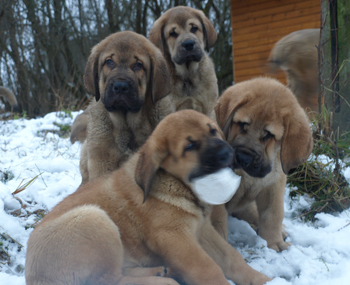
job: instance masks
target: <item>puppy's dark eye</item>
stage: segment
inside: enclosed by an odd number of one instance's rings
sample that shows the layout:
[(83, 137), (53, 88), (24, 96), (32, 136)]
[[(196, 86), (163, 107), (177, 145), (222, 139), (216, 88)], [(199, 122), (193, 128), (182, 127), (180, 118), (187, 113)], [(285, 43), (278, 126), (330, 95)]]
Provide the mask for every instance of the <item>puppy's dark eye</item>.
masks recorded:
[(144, 67), (143, 66), (141, 62), (136, 62), (136, 65), (135, 63), (133, 70), (135, 71), (140, 70)]
[(266, 135), (263, 137), (263, 141), (265, 142), (271, 138), (275, 138), (273, 137), (275, 136), (268, 131), (266, 131)]
[(194, 26), (192, 26), (191, 31), (191, 33), (196, 33), (198, 31), (198, 27)]
[(113, 68), (114, 67), (114, 63), (113, 60), (109, 59), (107, 59), (105, 63), (106, 66), (110, 68)]
[(217, 134), (217, 130), (215, 129), (210, 129), (210, 134), (214, 136)]
[(184, 152), (185, 151), (190, 151), (194, 150), (198, 148), (198, 146), (197, 142), (191, 141), (193, 142), (191, 142), (185, 146)]
[(241, 131), (244, 132), (246, 132), (245, 127), (247, 124), (246, 122), (237, 122), (238, 126), (239, 126)]
[(172, 37), (177, 38), (178, 36), (178, 35), (175, 31), (174, 29), (172, 32), (171, 31), (169, 35)]

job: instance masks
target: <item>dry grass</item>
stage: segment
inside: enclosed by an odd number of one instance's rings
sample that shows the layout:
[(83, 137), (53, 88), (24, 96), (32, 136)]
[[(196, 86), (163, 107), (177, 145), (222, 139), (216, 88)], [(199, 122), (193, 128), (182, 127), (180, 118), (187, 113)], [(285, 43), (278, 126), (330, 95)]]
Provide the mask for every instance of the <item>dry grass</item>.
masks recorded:
[[(320, 126), (324, 126), (329, 119), (327, 112), (324, 109), (321, 115), (321, 124), (317, 116), (313, 124), (313, 129), (314, 145), (313, 154), (308, 161), (299, 166), (288, 178), (288, 183), (292, 186), (297, 187), (297, 190), (292, 190), (290, 193), (291, 198), (294, 199), (299, 195), (306, 195), (314, 199), (310, 209), (301, 213), (300, 217), (307, 221), (314, 221), (316, 214), (321, 212), (330, 213), (340, 212), (350, 207), (350, 188), (349, 184), (342, 173), (343, 168), (350, 166), (350, 133), (345, 133), (338, 137), (335, 136), (331, 128), (327, 127), (320, 130)], [(329, 162), (324, 162), (320, 155), (324, 155), (329, 158)]]
[[(27, 223), (25, 226), (26, 229), (30, 228), (34, 228), (42, 219), (47, 213), (47, 209), (38, 209), (36, 201), (27, 201), (23, 200), (16, 196), (19, 193), (26, 190), (27, 186), (28, 188), (38, 177), (40, 174), (33, 178), (28, 181), (22, 180), (16, 189), (12, 194), (13, 198), (17, 200), (20, 203), (21, 207), (17, 209), (7, 213), (13, 216), (18, 217), (26, 221), (31, 215), (35, 215), (34, 223)], [(19, 264), (13, 269), (13, 258), (10, 253), (10, 248), (17, 247), (16, 251), (20, 252), (24, 246), (12, 237), (0, 226), (0, 269), (5, 267), (5, 272), (8, 271), (15, 275), (18, 274), (23, 274), (24, 270), (23, 266)]]

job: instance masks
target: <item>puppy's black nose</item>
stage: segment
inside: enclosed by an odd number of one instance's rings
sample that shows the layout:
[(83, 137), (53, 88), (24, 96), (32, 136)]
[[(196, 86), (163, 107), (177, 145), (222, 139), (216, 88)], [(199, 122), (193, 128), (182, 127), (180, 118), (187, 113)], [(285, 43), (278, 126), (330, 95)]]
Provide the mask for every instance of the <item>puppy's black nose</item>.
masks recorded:
[(222, 148), (217, 154), (217, 158), (219, 162), (225, 165), (229, 165), (232, 161), (233, 157), (233, 154), (232, 149), (226, 148)]
[(115, 81), (113, 84), (113, 89), (116, 94), (125, 93), (129, 91), (129, 84), (127, 82), (123, 81)]
[(243, 168), (245, 168), (249, 166), (252, 162), (253, 161), (253, 157), (250, 155), (246, 153), (241, 151), (237, 151), (236, 154), (236, 160), (239, 165)]
[(187, 40), (182, 43), (183, 48), (187, 51), (192, 51), (194, 47), (195, 43), (193, 40)]

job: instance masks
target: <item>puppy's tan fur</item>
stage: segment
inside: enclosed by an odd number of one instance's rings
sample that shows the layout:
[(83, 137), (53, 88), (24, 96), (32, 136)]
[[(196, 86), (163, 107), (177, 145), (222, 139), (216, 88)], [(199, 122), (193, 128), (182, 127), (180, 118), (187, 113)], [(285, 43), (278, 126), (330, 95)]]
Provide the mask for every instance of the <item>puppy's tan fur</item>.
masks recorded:
[[(158, 49), (143, 36), (129, 31), (112, 34), (93, 48), (85, 69), (84, 80), (85, 86), (88, 92), (95, 95), (96, 100), (89, 105), (89, 120), (87, 130), (87, 138), (82, 147), (80, 168), (84, 183), (97, 177), (103, 173), (117, 169), (135, 151), (143, 144), (161, 119), (175, 110), (169, 98), (165, 96), (170, 92), (169, 75), (164, 58)], [(128, 94), (119, 95), (114, 93), (114, 82), (125, 82), (129, 84)]]
[(14, 94), (8, 89), (6, 87), (0, 86), (0, 96), (6, 98), (11, 106), (13, 108), (17, 108), (18, 106), (17, 100)]
[[(178, 6), (168, 10), (154, 23), (149, 35), (149, 39), (162, 51), (166, 60), (171, 76), (171, 97), (176, 106), (176, 110), (189, 109), (193, 109), (209, 116), (215, 118), (214, 108), (218, 95), (217, 79), (215, 73), (213, 62), (206, 53), (214, 44), (217, 38), (217, 34), (211, 21), (206, 17), (202, 11), (190, 7)], [(186, 42), (193, 42), (193, 50), (185, 51)]]
[[(234, 171), (242, 177), (240, 187), (231, 201), (226, 204), (228, 212), (246, 220), (252, 224), (255, 229), (259, 229), (258, 234), (266, 240), (269, 247), (278, 251), (286, 249), (290, 244), (284, 241), (286, 234), (281, 226), (284, 215), (283, 201), (286, 176), (290, 169), (294, 168), (307, 159), (312, 150), (313, 143), (308, 119), (305, 113), (296, 100), (291, 91), (276, 80), (267, 78), (258, 78), (236, 84), (225, 91), (218, 101), (216, 108), (217, 119), (219, 124), (223, 129), (228, 143), (235, 149), (236, 155), (234, 162), (235, 167), (243, 167)], [(254, 158), (250, 165), (246, 164), (250, 157)]]
[(274, 46), (270, 54), (268, 59), (270, 71), (274, 71), (278, 68), (280, 68), (285, 72), (287, 79), (287, 85), (292, 91), (300, 104), (306, 111), (310, 116), (318, 112), (318, 57), (317, 46), (319, 45), (320, 35), (320, 29), (306, 29), (304, 30), (296, 31), (280, 39)]
[[(164, 275), (179, 278), (188, 284), (207, 285), (229, 284), (225, 276), (238, 284), (263, 284), (271, 279), (249, 267), (239, 253), (216, 232), (210, 221), (211, 206), (202, 202), (195, 197), (189, 185), (189, 177), (204, 165), (201, 156), (229, 147), (221, 138), (219, 132), (215, 134), (212, 130), (218, 128), (215, 122), (203, 115), (192, 110), (187, 110), (171, 114), (161, 122), (147, 141), (135, 155), (118, 170), (81, 186), (78, 190), (60, 203), (44, 218), (31, 235), (28, 244), (26, 267), (26, 284), (51, 284), (55, 283), (78, 284), (179, 284), (173, 280), (165, 277), (153, 277), (157, 269), (169, 266), (172, 270)], [(188, 149), (189, 141), (196, 141), (199, 147)], [(143, 276), (142, 278), (126, 276), (126, 272), (134, 276)], [(213, 149), (214, 140), (219, 149)]]

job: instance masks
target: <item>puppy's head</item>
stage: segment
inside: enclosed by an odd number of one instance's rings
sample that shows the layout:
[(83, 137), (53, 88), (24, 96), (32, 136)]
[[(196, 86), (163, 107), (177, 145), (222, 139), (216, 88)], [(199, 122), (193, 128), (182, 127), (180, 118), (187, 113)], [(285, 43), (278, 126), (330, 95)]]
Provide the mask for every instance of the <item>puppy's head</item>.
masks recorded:
[(202, 11), (189, 7), (181, 6), (177, 6), (165, 12), (154, 24), (149, 35), (149, 39), (166, 55), (171, 57), (172, 62), (178, 65), (188, 64), (193, 61), (197, 62), (201, 61), (206, 49), (208, 51), (214, 44), (217, 38), (217, 34), (211, 21), (206, 17)]
[(241, 168), (250, 176), (262, 178), (271, 172), (272, 169), (276, 167), (275, 162), (279, 154), (283, 171), (287, 174), (289, 170), (296, 167), (302, 162), (306, 160), (311, 153), (313, 144), (309, 122), (305, 113), (300, 106), (291, 91), (276, 80), (268, 78), (257, 78), (251, 80), (236, 84), (225, 91), (219, 100), (215, 108), (218, 122), (224, 133), (225, 137), (228, 142), (235, 150), (235, 155), (233, 164), (233, 168)]
[(87, 62), (84, 75), (84, 84), (87, 91), (95, 96), (96, 100), (101, 99), (107, 111), (112, 112), (121, 110), (133, 112), (138, 112), (146, 101), (151, 100), (153, 103), (167, 95), (170, 91), (169, 75), (164, 58), (157, 48), (143, 36), (129, 31), (114, 33), (93, 47), (91, 54)]
[(161, 121), (150, 137), (140, 150), (140, 156), (138, 160), (135, 175), (136, 182), (143, 189), (145, 200), (148, 194), (155, 174), (160, 167), (188, 185), (194, 179), (215, 172), (232, 164), (233, 150), (222, 138), (222, 133), (216, 123), (206, 116), (193, 110), (184, 110), (171, 114)]

